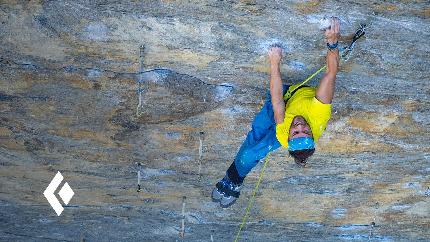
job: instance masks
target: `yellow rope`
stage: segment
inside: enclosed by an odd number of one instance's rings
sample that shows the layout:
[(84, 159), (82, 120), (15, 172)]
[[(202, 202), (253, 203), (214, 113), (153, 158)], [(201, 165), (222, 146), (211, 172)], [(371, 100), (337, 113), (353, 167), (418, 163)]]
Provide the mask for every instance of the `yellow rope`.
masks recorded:
[(286, 100), (290, 98), (291, 97), (291, 93), (292, 93), (300, 87), (304, 85), (314, 77), (322, 71), (328, 66), (325, 65), (322, 67), (313, 74), (311, 75), (299, 85), (292, 90), (290, 91), (289, 89), (287, 92), (284, 96), (284, 100)]
[(255, 196), (258, 190), (260, 184), (262, 180), (263, 175), (267, 164), (269, 160), (269, 157), (270, 153), (266, 156), (265, 161), (265, 162), (261, 171), (259, 177), (258, 181), (254, 189), (250, 200), (246, 209), (245, 214), (243, 218), (235, 239), (234, 242), (237, 242), (239, 239), (240, 234), (245, 224), (250, 210), (253, 204)]

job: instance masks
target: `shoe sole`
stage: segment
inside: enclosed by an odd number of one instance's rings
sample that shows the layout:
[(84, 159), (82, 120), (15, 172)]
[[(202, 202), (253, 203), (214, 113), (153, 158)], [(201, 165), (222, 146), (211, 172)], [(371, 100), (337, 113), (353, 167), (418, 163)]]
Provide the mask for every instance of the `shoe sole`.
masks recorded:
[(221, 204), (221, 203), (220, 201), (220, 206), (225, 209), (226, 208), (227, 208), (235, 204), (237, 200), (236, 198), (234, 201), (226, 205)]
[(212, 190), (211, 197), (212, 201), (215, 202), (220, 202), (222, 198), (222, 197), (218, 199), (214, 198), (213, 193), (213, 192)]
[(218, 199), (217, 199), (213, 197), (213, 193), (212, 192), (211, 197), (212, 201), (215, 202), (219, 202), (221, 207), (223, 208), (227, 208), (231, 206), (236, 203), (236, 200), (238, 199), (236, 199), (232, 202), (226, 205), (221, 204), (222, 197)]
[(212, 201), (215, 202), (219, 202), (222, 200), (220, 199), (215, 199), (212, 195), (211, 197)]

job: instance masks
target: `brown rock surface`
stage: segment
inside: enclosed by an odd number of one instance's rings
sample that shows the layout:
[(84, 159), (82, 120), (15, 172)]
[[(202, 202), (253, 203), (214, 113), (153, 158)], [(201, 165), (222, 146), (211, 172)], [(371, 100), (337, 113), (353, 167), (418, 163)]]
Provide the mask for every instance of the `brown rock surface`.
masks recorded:
[[(241, 198), (232, 208), (222, 209), (210, 200), (210, 190), (223, 175), (245, 136), (253, 117), (260, 107), (268, 87), (267, 46), (278, 41), (285, 50), (282, 71), (286, 83), (295, 83), (302, 80), (323, 65), (325, 49), (318, 22), (321, 17), (335, 15), (341, 17), (343, 34), (351, 34), (362, 21), (370, 25), (366, 38), (360, 40), (351, 59), (341, 65), (331, 119), (325, 132), (318, 143), (317, 151), (306, 168), (297, 167), (282, 148), (273, 153), (251, 214), (241, 237), (243, 241), (329, 241), (352, 240), (389, 241), (430, 241), (430, 84), (429, 1), (248, 1), (61, 1), (1, 1), (0, 10), (0, 241), (211, 241), (233, 241), (261, 167), (257, 166), (247, 179)], [(42, 193), (58, 170), (76, 194), (60, 216), (56, 216)], [(185, 238), (179, 237), (183, 196), (186, 196)], [(137, 87), (140, 79), (144, 90), (141, 116), (135, 115), (138, 102)], [(204, 131), (203, 154), (199, 173), (198, 149), (200, 131)], [(138, 163), (142, 164), (142, 191), (136, 192)], [(141, 44), (145, 47), (142, 58), (139, 53)]]

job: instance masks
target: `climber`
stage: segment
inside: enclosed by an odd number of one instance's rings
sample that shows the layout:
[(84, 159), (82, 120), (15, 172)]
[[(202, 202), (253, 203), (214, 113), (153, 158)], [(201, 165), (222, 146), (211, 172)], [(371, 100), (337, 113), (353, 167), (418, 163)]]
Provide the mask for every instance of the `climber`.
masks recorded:
[[(324, 30), (328, 48), (326, 56), (327, 70), (320, 82), (318, 88), (296, 85), (289, 86), (283, 85), (281, 80), (280, 65), (282, 54), (282, 48), (274, 46), (270, 48), (268, 55), (270, 66), (270, 91), (263, 107), (254, 119), (251, 129), (239, 150), (234, 160), (228, 169), (224, 178), (218, 182), (212, 192), (212, 200), (219, 203), (224, 208), (231, 206), (239, 197), (244, 179), (254, 166), (270, 152), (282, 146), (288, 149), (289, 153), (299, 165), (305, 166), (307, 158), (315, 152), (315, 143), (322, 134), (331, 115), (331, 104), (334, 92), (336, 75), (338, 70), (339, 58), (338, 42), (340, 23), (338, 18), (332, 16), (330, 27)], [(289, 90), (291, 96), (286, 100), (284, 94)]]

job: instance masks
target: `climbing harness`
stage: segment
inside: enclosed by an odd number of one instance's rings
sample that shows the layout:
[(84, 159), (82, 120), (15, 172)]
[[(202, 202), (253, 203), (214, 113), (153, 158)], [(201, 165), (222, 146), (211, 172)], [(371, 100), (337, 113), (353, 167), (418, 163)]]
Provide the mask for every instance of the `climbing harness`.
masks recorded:
[[(366, 24), (360, 24), (359, 28), (357, 29), (353, 38), (350, 44), (340, 50), (340, 56), (342, 60), (347, 61), (348, 61), (352, 54), (356, 41), (360, 38), (365, 35)], [(325, 65), (322, 67), (297, 86), (292, 90), (288, 90), (284, 96), (284, 100), (288, 100), (294, 93), (296, 91), (303, 86), (328, 66)]]
[[(238, 231), (235, 238), (234, 242), (236, 242), (239, 240), (241, 231), (242, 231), (248, 217), (250, 210), (253, 205), (255, 197), (262, 179), (265, 169), (269, 160), (270, 153), (266, 156), (264, 164), (261, 171), (257, 182), (253, 190), (252, 195), (248, 203), (247, 207)], [(350, 57), (355, 46), (355, 42), (361, 37), (365, 34), (365, 30), (366, 24), (360, 24), (360, 26), (357, 30), (351, 42), (348, 46), (343, 48), (340, 52), (341, 59), (347, 61)], [(292, 90), (288, 90), (284, 96), (284, 100), (287, 101), (299, 88), (304, 87), (305, 84), (327, 67), (325, 65), (311, 75), (305, 80)]]

